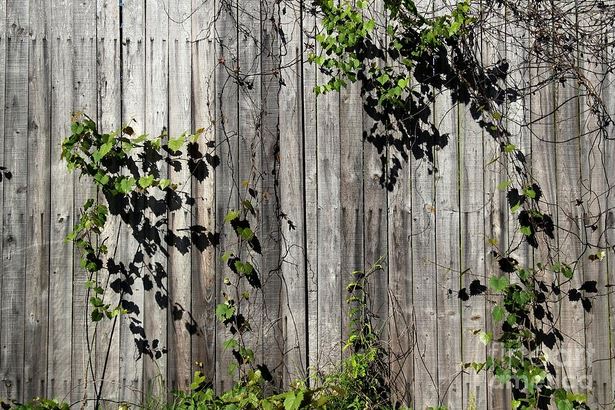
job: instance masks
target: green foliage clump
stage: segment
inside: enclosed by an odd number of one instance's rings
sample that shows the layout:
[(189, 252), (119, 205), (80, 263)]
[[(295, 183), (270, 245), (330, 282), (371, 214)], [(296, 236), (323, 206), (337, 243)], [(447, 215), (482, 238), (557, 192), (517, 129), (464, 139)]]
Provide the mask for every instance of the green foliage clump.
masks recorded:
[[(380, 270), (381, 266), (377, 263), (366, 272), (358, 271), (354, 272), (354, 281), (347, 285), (349, 296), (346, 302), (350, 304), (350, 335), (342, 347), (347, 355), (337, 370), (323, 376), (314, 376), (310, 383), (303, 381), (296, 381), (285, 391), (275, 394), (266, 394), (267, 382), (262, 369), (252, 368), (242, 372), (243, 375), (230, 390), (217, 395), (200, 372), (196, 372), (190, 392), (178, 393), (173, 409), (203, 409), (237, 410), (241, 409), (286, 410), (313, 409), (386, 409), (393, 408), (390, 396), (390, 386), (388, 385), (387, 352), (380, 342), (378, 332), (373, 329), (367, 291), (367, 279)], [(227, 320), (225, 314), (220, 314), (219, 319), (223, 321)], [(250, 363), (243, 362), (237, 366), (245, 366)]]
[(69, 410), (70, 406), (66, 403), (60, 402), (55, 400), (40, 398), (36, 398), (26, 403), (22, 404), (11, 402), (5, 402), (0, 400), (0, 409), (13, 410)]

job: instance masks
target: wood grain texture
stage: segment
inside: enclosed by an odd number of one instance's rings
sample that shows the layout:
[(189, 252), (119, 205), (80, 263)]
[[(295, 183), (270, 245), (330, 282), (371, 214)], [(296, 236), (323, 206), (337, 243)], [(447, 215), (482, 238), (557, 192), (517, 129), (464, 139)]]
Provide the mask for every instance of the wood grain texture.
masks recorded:
[[(482, 133), (465, 107), (459, 106), (457, 132), (459, 140), (460, 182), (460, 242), (461, 256), (460, 263), (461, 279), (460, 287), (468, 289), (474, 279), (486, 284), (487, 279), (485, 261), (487, 241), (484, 220), (485, 183), (484, 178), (484, 146)], [(463, 363), (480, 362), (486, 360), (486, 347), (477, 339), (476, 332), (486, 328), (490, 311), (487, 307), (485, 301), (472, 297), (469, 301), (461, 301), (461, 316), (462, 354), (461, 358)], [(487, 375), (469, 372), (462, 375), (463, 402), (466, 407), (472, 402), (476, 403), (476, 408), (487, 408)]]
[(27, 227), (26, 240), (27, 246), (26, 261), (25, 330), (24, 357), (28, 358), (24, 363), (24, 379), (23, 392), (24, 398), (46, 395), (47, 381), (46, 373), (48, 353), (47, 349), (48, 325), (49, 254), (50, 200), (50, 121), (49, 114), (51, 101), (50, 96), (50, 60), (47, 16), (49, 12), (47, 1), (32, 1), (30, 5), (30, 24), (32, 35), (29, 51), (28, 122), (28, 176)]
[[(312, 375), (318, 365), (318, 312), (317, 308), (318, 298), (318, 258), (317, 245), (318, 241), (317, 220), (318, 213), (317, 168), (317, 137), (316, 126), (318, 118), (316, 95), (312, 92), (317, 83), (316, 67), (303, 59), (302, 63), (303, 105), (303, 140), (305, 199), (305, 239), (306, 265), (305, 269), (306, 281), (306, 305), (307, 347), (306, 352), (309, 374)], [(302, 37), (301, 42), (304, 46), (304, 52), (316, 51), (317, 44), (315, 38), (317, 31), (316, 20), (314, 15), (310, 13), (308, 8), (302, 8)]]
[[(96, 2), (73, 2), (72, 38), (74, 61), (79, 63), (74, 64), (72, 111), (85, 113), (94, 117), (97, 112), (96, 25), (92, 23), (96, 18)], [(86, 270), (80, 266), (81, 256), (81, 251), (75, 248), (73, 258), (73, 331), (71, 381), (72, 386), (71, 397), (71, 403), (86, 399), (94, 395), (91, 373), (92, 369), (89, 365), (95, 363), (89, 359), (94, 346), (93, 337), (93, 327), (88, 311), (88, 293), (85, 284), (89, 278)], [(74, 187), (73, 204), (73, 211), (81, 210), (86, 200), (96, 197), (96, 190), (90, 181), (80, 180)]]
[[(342, 319), (341, 298), (343, 286), (341, 268), (341, 220), (340, 163), (341, 159), (340, 154), (339, 93), (319, 94), (316, 101), (317, 120), (316, 125), (317, 202), (318, 206), (317, 219), (317, 276), (318, 292), (317, 296), (318, 328), (318, 368), (322, 370), (330, 369), (341, 357)], [(323, 84), (330, 79), (320, 71), (316, 73), (316, 84)], [(320, 21), (316, 23), (320, 30)]]
[[(570, 265), (576, 271), (569, 285), (578, 289), (585, 279), (581, 261), (584, 250), (579, 239), (584, 225), (582, 212), (576, 201), (581, 197), (581, 180), (580, 157), (581, 140), (579, 111), (578, 88), (557, 84), (553, 90), (553, 103), (557, 110), (553, 116), (554, 126), (555, 173), (550, 177), (555, 179), (556, 193), (555, 202), (557, 210), (554, 216), (558, 229), (556, 235), (556, 261)], [(575, 391), (585, 392), (588, 386), (583, 385), (586, 379), (585, 334), (584, 310), (581, 303), (570, 303), (566, 300), (561, 302), (559, 312), (560, 330), (566, 337), (561, 346), (562, 384)], [(559, 274), (559, 281), (563, 282), (567, 279)]]
[[(447, 147), (437, 153), (438, 173), (430, 174), (428, 164), (412, 160), (403, 164), (397, 183), (389, 193), (381, 185), (382, 162), (378, 151), (360, 136), (373, 125), (361, 106), (360, 85), (317, 97), (312, 88), (328, 79), (305, 59), (317, 46), (314, 37), (320, 27), (305, 2), (195, 0), (87, 1), (0, 0), (0, 162), (12, 170), (13, 178), (0, 184), (2, 230), (0, 292), (0, 396), (25, 400), (39, 394), (75, 402), (94, 394), (86, 338), (92, 339), (96, 380), (106, 379), (102, 394), (106, 399), (139, 402), (146, 396), (165, 401), (169, 390), (187, 387), (194, 371), (201, 369), (219, 390), (230, 388), (227, 366), (235, 360), (222, 344), (230, 336), (214, 315), (230, 271), (219, 257), (224, 251), (240, 252), (236, 234), (223, 220), (229, 209), (238, 209), (250, 186), (258, 192), (257, 215), (250, 217), (263, 246), (263, 254), (249, 256), (259, 270), (265, 287), (245, 306), (255, 325), (250, 339), (258, 358), (274, 371), (276, 389), (336, 363), (342, 356), (339, 342), (348, 335), (345, 287), (353, 270), (363, 269), (384, 255), (384, 269), (369, 282), (379, 330), (392, 350), (389, 358), (398, 400), (418, 409), (437, 404), (498, 409), (508, 406), (511, 392), (483, 374), (459, 373), (461, 362), (479, 361), (501, 350), (480, 345), (474, 333), (479, 329), (496, 330), (490, 316), (495, 299), (458, 301), (455, 291), (498, 271), (497, 259), (486, 253), (494, 247), (502, 252), (511, 251), (521, 264), (531, 266), (536, 262), (577, 261), (576, 288), (585, 280), (596, 280), (599, 290), (612, 282), (613, 251), (608, 249), (605, 262), (588, 260), (613, 238), (612, 193), (607, 189), (615, 151), (611, 143), (599, 140), (578, 89), (570, 87), (539, 87), (549, 69), (512, 73), (511, 82), (533, 86), (531, 98), (508, 104), (504, 113), (513, 143), (527, 154), (533, 177), (543, 186), (543, 206), (564, 229), (558, 236), (559, 252), (533, 251), (525, 244), (498, 184), (514, 177), (498, 146), (478, 128), (462, 107), (452, 107), (448, 94), (439, 95), (432, 114), (441, 131), (452, 134)], [(162, 254), (146, 260), (168, 270), (169, 310), (163, 310), (137, 279), (130, 299), (138, 304), (146, 335), (170, 352), (155, 361), (146, 356), (137, 362), (130, 317), (109, 321), (87, 328), (85, 276), (72, 245), (62, 242), (77, 220), (84, 198), (97, 195), (84, 180), (76, 180), (60, 159), (60, 140), (70, 133), (70, 113), (77, 109), (97, 118), (101, 130), (110, 131), (134, 119), (133, 129), (156, 136), (167, 130), (171, 137), (203, 127), (200, 150), (215, 150), (222, 163), (202, 181), (190, 180), (186, 167), (161, 172), (179, 182), (179, 189), (195, 198), (195, 204), (169, 214), (169, 228), (177, 230), (196, 223), (212, 233), (221, 230), (221, 245), (200, 250), (192, 243), (190, 255), (171, 248), (169, 260)], [(612, 322), (615, 313), (612, 295), (599, 295), (590, 314), (579, 306), (561, 305), (562, 331), (575, 339), (563, 346), (565, 374), (559, 366), (560, 382), (587, 383), (593, 407), (613, 401)], [(506, 30), (506, 39), (490, 38), (478, 51), (489, 65), (504, 57), (514, 65), (532, 58), (520, 49), (533, 41), (526, 33), (509, 32), (506, 22), (495, 22)], [(138, 246), (125, 226), (118, 245), (114, 238), (123, 223), (115, 221), (104, 232), (121, 260), (129, 263)], [(611, 107), (613, 102), (611, 77), (600, 91)], [(435, 14), (444, 1), (417, 3)], [(384, 24), (382, 0), (369, 5)], [(389, 166), (397, 159), (392, 149), (382, 157)], [(104, 299), (113, 305), (119, 296), (110, 290)], [(542, 116), (567, 99), (555, 116)], [(578, 238), (589, 242), (586, 248), (579, 247)]]
[[(213, 0), (203, 1), (193, 0), (194, 13), (191, 18), (192, 32), (192, 112), (193, 129), (203, 128), (205, 130), (198, 143), (200, 152), (212, 151), (206, 144), (215, 141), (215, 69), (217, 61), (214, 37), (215, 5)], [(192, 373), (198, 370), (202, 371), (210, 381), (214, 379), (215, 363), (215, 304), (217, 292), (216, 285), (215, 247), (211, 244), (202, 251), (198, 250), (193, 244), (192, 269), (192, 314), (198, 326), (198, 332), (192, 339)], [(193, 208), (193, 218), (192, 223), (204, 227), (210, 235), (216, 233), (215, 204), (215, 176), (216, 170), (208, 165), (209, 172), (203, 181), (193, 180), (192, 193), (197, 205)]]
[[(607, 201), (609, 189), (608, 164), (614, 141), (604, 140), (595, 117), (589, 111), (592, 104), (592, 97), (580, 92), (578, 101), (580, 146), (580, 195), (584, 203), (581, 210), (582, 222), (580, 232), (582, 240), (586, 241), (588, 246), (580, 264), (580, 269), (583, 273), (583, 281), (595, 281), (599, 293), (609, 288), (608, 259), (598, 260), (590, 259), (591, 255), (604, 255), (608, 258), (606, 250), (608, 237), (604, 235), (607, 219), (603, 213), (608, 209)], [(609, 297), (599, 296), (592, 299), (592, 310), (585, 313), (585, 342), (586, 378), (583, 382), (589, 398), (590, 406), (597, 408), (608, 405), (613, 399), (611, 366), (612, 358), (610, 354), (609, 329), (605, 324), (609, 322)], [(588, 71), (588, 81), (590, 87), (600, 93), (600, 97), (605, 99), (604, 88), (601, 87), (600, 78), (604, 73), (604, 67), (596, 67), (579, 58), (578, 65)], [(601, 69), (593, 75), (593, 68)]]
[[(438, 405), (444, 405), (450, 408), (463, 401), (462, 375), (461, 371), (462, 345), (460, 300), (448, 291), (459, 289), (462, 282), (460, 256), (460, 193), (459, 185), (460, 137), (458, 129), (459, 119), (456, 106), (452, 103), (450, 91), (435, 91), (436, 95), (433, 111), (436, 126), (442, 134), (448, 134), (448, 145), (442, 149), (435, 148), (435, 165), (437, 169), (434, 175), (435, 231), (435, 261), (436, 281), (438, 376)], [(449, 14), (454, 3), (446, 0), (436, 0), (434, 4), (434, 15)]]
[[(168, 7), (168, 1), (161, 2), (154, 0), (148, 0), (145, 4), (145, 31), (144, 35), (145, 59), (145, 132), (151, 137), (157, 137), (168, 131), (169, 125), (169, 51), (168, 43), (169, 17), (166, 11)], [(154, 358), (143, 357), (143, 387), (145, 395), (153, 398), (155, 402), (164, 403), (168, 396), (167, 384), (168, 380), (168, 355), (162, 354), (161, 350), (170, 348), (167, 336), (167, 329), (168, 307), (161, 306), (154, 295), (164, 295), (168, 286), (168, 278), (165, 274), (160, 279), (160, 286), (156, 285), (149, 291), (145, 295), (144, 305), (142, 313), (145, 331), (152, 343), (158, 343), (157, 351), (161, 354), (158, 358), (154, 352)], [(164, 240), (160, 240), (159, 247), (160, 251), (155, 255), (146, 259), (154, 272), (168, 272), (167, 258), (164, 253), (167, 249), (167, 245)], [(168, 178), (168, 171), (165, 166), (161, 164), (160, 169), (160, 178)], [(153, 221), (159, 220), (161, 216), (156, 216), (154, 212), (149, 212), (148, 216)], [(161, 191), (154, 194), (157, 199), (163, 199), (165, 194)], [(163, 229), (158, 229), (157, 233), (160, 239), (164, 236)]]
[[(109, 132), (120, 128), (121, 120), (121, 78), (120, 35), (120, 8), (118, 3), (112, 0), (98, 0), (97, 5), (97, 24), (96, 28), (97, 36), (97, 118), (99, 126), (99, 131)], [(112, 321), (103, 320), (96, 325), (95, 369), (96, 367), (95, 379), (97, 391), (100, 391), (101, 397), (111, 400), (119, 400), (119, 359), (120, 349), (118, 324), (119, 318)], [(117, 254), (116, 250), (118, 245), (116, 238), (122, 222), (115, 218), (110, 218), (102, 235), (109, 240), (110, 257), (115, 258)], [(105, 302), (117, 307), (119, 295), (111, 289), (107, 289), (103, 296)], [(94, 279), (100, 284), (109, 283), (104, 271)], [(102, 202), (106, 199), (100, 192), (97, 199)]]
[[(6, 104), (5, 100), (6, 70), (7, 42), (8, 36), (6, 22), (6, 0), (2, 0), (0, 3), (0, 108), (0, 127), (2, 139), (2, 143), (0, 143), (0, 158), (4, 159), (4, 149), (5, 127), (4, 129), (5, 109)], [(5, 209), (3, 205), (4, 191), (4, 183), (0, 183), (0, 213), (0, 221), (4, 220)], [(0, 237), (0, 255), (2, 255), (3, 249), (3, 244), (4, 240)], [(0, 277), (0, 296), (4, 296), (2, 283), (2, 279)], [(0, 337), (1, 339), (2, 319), (2, 312), (0, 309)], [(0, 267), (4, 270), (4, 260), (3, 257), (0, 261)]]
[[(136, 218), (132, 218), (124, 222), (120, 228), (119, 242), (123, 244), (118, 249), (119, 258), (127, 268), (126, 278), (131, 277), (131, 292), (122, 292), (122, 299), (137, 305), (140, 311), (121, 316), (117, 323), (117, 334), (119, 346), (118, 381), (119, 399), (128, 402), (140, 402), (143, 397), (143, 365), (145, 358), (137, 359), (139, 355), (134, 342), (141, 337), (132, 330), (143, 322), (142, 311), (144, 296), (143, 282), (137, 276), (145, 273), (145, 269), (137, 260), (137, 252), (143, 252), (133, 235), (133, 225)], [(121, 5), (121, 49), (122, 53), (121, 74), (121, 128), (129, 124), (138, 136), (145, 131), (145, 50), (145, 21), (146, 5), (144, 0), (124, 2)]]
[(305, 259), (306, 255), (304, 211), (305, 197), (303, 122), (303, 89), (301, 67), (302, 51), (301, 8), (289, 8), (280, 18), (280, 26), (284, 28), (286, 53), (282, 53), (279, 64), (283, 67), (279, 101), (280, 169), (280, 206), (287, 219), (281, 222), (281, 256), (283, 260), (281, 267), (284, 284), (282, 298), (283, 303), (281, 313), (284, 332), (284, 366), (283, 383), (287, 385), (294, 380), (307, 378), (307, 301), (306, 266)]
[(28, 186), (28, 71), (22, 68), (28, 66), (29, 52), (29, 6), (27, 2), (8, 1), (6, 5), (7, 42), (6, 55), (4, 146), (3, 165), (13, 172), (13, 177), (4, 188), (3, 197), (3, 206), (5, 210), (2, 222), (2, 260), (3, 264), (2, 289), (2, 302), (0, 302), (0, 378), (0, 396), (20, 401), (23, 397), (24, 376), (23, 372), (24, 358), (25, 315), (26, 311), (24, 304), (26, 288), (26, 281), (23, 273), (26, 265)]
[[(236, 73), (238, 64), (237, 4), (234, 0), (218, 3), (217, 18), (215, 26), (217, 35), (216, 39), (217, 45), (216, 55), (218, 59), (216, 70), (216, 153), (220, 159), (220, 165), (216, 174), (216, 225), (220, 233), (220, 243), (216, 253), (216, 271), (217, 303), (224, 303), (222, 293), (230, 290), (224, 283), (224, 278), (231, 274), (228, 268), (221, 258), (224, 252), (231, 252), (238, 255), (237, 238), (230, 224), (223, 222), (229, 210), (238, 209), (238, 190), (240, 181), (236, 180), (235, 176), (238, 171), (238, 114), (238, 86), (232, 74)], [(218, 323), (216, 329), (216, 376), (215, 385), (218, 392), (230, 387), (231, 380), (228, 370), (230, 364), (234, 362), (231, 352), (224, 348), (224, 343), (231, 335), (222, 324)]]
[[(168, 275), (169, 282), (170, 318), (174, 319), (168, 325), (169, 361), (169, 385), (173, 390), (189, 388), (191, 379), (191, 336), (189, 331), (191, 304), (191, 256), (178, 249), (169, 246)], [(191, 104), (191, 27), (190, 20), (191, 2), (169, 2), (169, 60), (173, 65), (173, 70), (169, 70), (169, 138), (175, 138), (192, 127)], [(169, 178), (178, 183), (178, 190), (191, 197), (191, 186), (189, 170), (186, 166), (187, 152), (183, 149), (181, 159), (183, 163), (180, 169), (169, 167)], [(169, 214), (169, 229), (174, 232), (183, 232), (190, 227), (192, 207), (185, 203), (181, 208)]]

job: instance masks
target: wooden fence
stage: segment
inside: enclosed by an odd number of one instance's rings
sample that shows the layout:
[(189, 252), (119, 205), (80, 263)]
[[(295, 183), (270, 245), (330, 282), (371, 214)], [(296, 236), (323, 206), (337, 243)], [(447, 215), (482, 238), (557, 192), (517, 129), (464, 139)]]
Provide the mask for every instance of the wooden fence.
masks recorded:
[[(251, 187), (261, 194), (256, 225), (264, 251), (254, 259), (265, 279), (263, 290), (255, 296), (254, 313), (259, 320), (253, 335), (256, 356), (270, 365), (279, 384), (341, 359), (341, 341), (347, 334), (346, 285), (353, 270), (362, 269), (384, 256), (383, 270), (373, 277), (370, 292), (383, 339), (389, 344), (395, 381), (416, 409), (444, 403), (451, 408), (506, 408), (510, 401), (509, 392), (482, 374), (462, 370), (461, 362), (482, 361), (490, 351), (477, 340), (476, 331), (491, 328), (489, 299), (458, 300), (457, 291), (477, 278), (484, 278), (498, 269), (488, 251), (520, 242), (499, 184), (509, 178), (496, 145), (475, 125), (465, 108), (453, 106), (444, 94), (433, 108), (442, 130), (453, 135), (450, 145), (436, 154), (437, 174), (421, 161), (404, 162), (393, 191), (380, 187), (381, 155), (361, 137), (371, 123), (363, 112), (359, 86), (316, 97), (311, 89), (324, 78), (304, 57), (313, 49), (317, 21), (296, 1), (282, 6), (270, 0), (231, 0), (0, 0), (0, 163), (12, 171), (12, 178), (0, 183), (2, 227), (0, 285), (0, 398), (24, 400), (41, 395), (75, 402), (94, 395), (93, 378), (100, 380), (106, 362), (103, 398), (134, 403), (169, 389), (186, 388), (195, 370), (201, 370), (219, 388), (230, 387), (226, 369), (232, 358), (222, 345), (228, 336), (215, 319), (214, 310), (224, 288), (225, 267), (219, 253), (236, 245), (222, 223), (227, 210), (237, 208)], [(212, 232), (223, 230), (219, 247), (186, 254), (170, 249), (165, 263), (170, 300), (184, 309), (199, 327), (195, 333), (185, 326), (187, 320), (172, 320), (172, 309), (162, 309), (138, 282), (131, 299), (141, 308), (139, 318), (148, 337), (169, 351), (156, 361), (137, 355), (129, 316), (120, 318), (116, 328), (106, 320), (95, 331), (86, 316), (86, 276), (80, 268), (78, 251), (63, 240), (74, 225), (82, 203), (97, 192), (86, 180), (68, 172), (60, 158), (61, 140), (69, 134), (71, 112), (86, 112), (106, 131), (129, 122), (136, 131), (158, 135), (164, 128), (172, 136), (204, 126), (207, 139), (215, 142), (221, 165), (202, 183), (194, 181), (186, 186), (196, 200), (192, 213), (178, 212), (169, 223), (170, 230), (198, 222)], [(511, 107), (511, 116), (532, 126), (517, 128), (511, 120), (516, 145), (529, 153), (533, 174), (542, 183), (546, 200), (566, 232), (557, 236), (562, 258), (583, 253), (574, 237), (593, 234), (584, 223), (593, 211), (574, 202), (609, 185), (601, 169), (613, 169), (613, 141), (603, 141), (600, 152), (588, 148), (592, 138), (574, 139), (587, 126), (565, 94), (570, 89), (551, 87)], [(578, 306), (567, 306), (560, 312), (565, 333), (575, 340), (564, 346), (564, 364), (577, 384), (586, 375), (596, 404), (613, 402), (611, 308), (605, 297), (590, 314)], [(613, 284), (604, 264), (591, 264), (583, 259), (583, 278)], [(128, 231), (114, 223), (109, 232), (120, 230), (119, 260), (135, 252)], [(486, 56), (521, 58), (502, 38), (501, 47), (484, 47)], [(536, 255), (524, 245), (513, 252), (522, 263), (532, 263)], [(590, 202), (611, 210), (607, 194)], [(541, 116), (562, 100), (561, 115)], [(540, 73), (518, 73), (529, 85)], [(187, 171), (169, 169), (169, 177), (183, 179)], [(562, 143), (540, 145), (538, 136)], [(612, 218), (597, 220), (602, 232)], [(96, 374), (86, 371), (91, 359)], [(241, 85), (232, 79), (239, 73)]]

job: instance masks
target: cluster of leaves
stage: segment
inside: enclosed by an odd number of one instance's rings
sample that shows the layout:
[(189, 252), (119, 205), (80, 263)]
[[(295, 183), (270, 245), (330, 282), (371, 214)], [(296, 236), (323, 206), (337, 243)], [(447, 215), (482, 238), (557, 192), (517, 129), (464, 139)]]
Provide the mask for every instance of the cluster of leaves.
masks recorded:
[(513, 398), (512, 405), (514, 409), (546, 409), (550, 404), (554, 404), (560, 409), (587, 408), (585, 396), (556, 387), (557, 368), (549, 358), (553, 356), (548, 352), (556, 352), (564, 340), (557, 323), (557, 310), (561, 301), (566, 299), (571, 302), (580, 303), (588, 313), (592, 308), (592, 299), (598, 293), (596, 281), (586, 281), (578, 288), (571, 286), (575, 270), (570, 266), (561, 262), (546, 267), (538, 263), (536, 269), (520, 267), (518, 261), (511, 257), (494, 253), (503, 274), (490, 277), (487, 285), (481, 283), (478, 279), (473, 281), (468, 288), (462, 288), (457, 295), (462, 300), (467, 300), (474, 296), (485, 294), (499, 302), (493, 302), (491, 315), (495, 323), (502, 327), (496, 340), (493, 332), (477, 331), (481, 341), (488, 345), (495, 342), (500, 343), (504, 351), (503, 357), (488, 356), (485, 362), (466, 363), (466, 367), (470, 367), (478, 371), (489, 371), (502, 383), (508, 383), (512, 386)]
[[(165, 177), (166, 169), (178, 171), (187, 166), (191, 176), (202, 182), (220, 162), (213, 152), (201, 153), (197, 145), (204, 132), (201, 128), (193, 134), (185, 133), (175, 138), (169, 138), (165, 131), (155, 137), (144, 134), (137, 136), (131, 126), (127, 126), (110, 133), (100, 133), (94, 121), (86, 115), (75, 113), (70, 134), (62, 143), (62, 157), (71, 171), (78, 170), (81, 177), (89, 177), (103, 197), (88, 199), (84, 204), (79, 221), (66, 239), (73, 242), (81, 252), (81, 265), (90, 275), (87, 284), (91, 309), (91, 319), (96, 322), (106, 318), (112, 319), (121, 313), (130, 314), (131, 326), (139, 352), (158, 359), (166, 351), (155, 339), (150, 345), (138, 316), (140, 312), (139, 306), (129, 300), (135, 280), (141, 280), (145, 291), (155, 290), (155, 299), (160, 308), (169, 308), (168, 293), (164, 283), (166, 272), (162, 263), (151, 261), (157, 253), (168, 256), (168, 247), (174, 247), (183, 255), (194, 247), (201, 251), (218, 242), (218, 235), (198, 225), (185, 227), (189, 234), (179, 235), (168, 227), (168, 214), (183, 209), (189, 209), (195, 202), (189, 192), (184, 192), (181, 185)], [(109, 217), (118, 217), (130, 230), (137, 245), (131, 261), (118, 261), (107, 247), (108, 236), (116, 233), (105, 231)], [(105, 301), (104, 296), (108, 288), (120, 296), (116, 304)], [(184, 317), (182, 306), (173, 305), (173, 318)], [(196, 324), (190, 321), (185, 324), (192, 333), (196, 332)], [(209, 142), (206, 146), (213, 151), (213, 143)]]
[(41, 398), (36, 398), (24, 404), (9, 402), (5, 402), (0, 400), (0, 409), (7, 410), (11, 409), (14, 410), (69, 410), (70, 406), (66, 403), (60, 402), (59, 401)]
[[(368, 277), (382, 269), (378, 262), (365, 272), (359, 271), (353, 272), (354, 280), (347, 287), (349, 294), (347, 301), (350, 305), (350, 323), (349, 336), (342, 349), (348, 353), (338, 370), (323, 376), (317, 375), (313, 383), (316, 387), (309, 387), (306, 381), (296, 381), (285, 391), (275, 394), (267, 394), (265, 386), (268, 381), (266, 368), (259, 366), (248, 368), (229, 390), (217, 395), (204, 376), (199, 371), (195, 375), (190, 392), (178, 394), (173, 407), (179, 409), (214, 409), (234, 410), (241, 409), (288, 410), (311, 409), (393, 409), (390, 399), (390, 387), (387, 383), (388, 378), (387, 351), (381, 344), (378, 333), (373, 329), (367, 289)], [(229, 310), (236, 316), (236, 310), (222, 303), (218, 308), (220, 320), (239, 331)], [(239, 214), (230, 215), (239, 218)]]
[[(448, 90), (453, 104), (467, 104), (475, 121), (500, 144), (502, 152), (517, 162), (520, 170), (525, 168), (525, 158), (517, 149), (505, 150), (510, 144), (510, 135), (503, 125), (501, 111), (505, 103), (515, 100), (519, 96), (514, 89), (505, 87), (504, 81), (508, 75), (508, 63), (503, 60), (491, 67), (485, 67), (473, 53), (476, 40), (474, 33), (469, 1), (459, 1), (449, 14), (431, 15), (419, 10), (412, 0), (388, 0), (384, 2), (386, 13), (380, 16), (384, 23), (363, 17), (369, 13), (368, 2), (359, 1), (352, 5), (347, 1), (322, 0), (317, 3), (322, 14), (322, 31), (316, 36), (321, 49), (309, 57), (329, 79), (326, 83), (315, 87), (316, 94), (340, 89), (351, 83), (360, 82), (365, 112), (374, 120), (372, 128), (364, 132), (364, 139), (374, 145), (380, 154), (382, 167), (381, 184), (392, 190), (402, 166), (400, 159), (407, 161), (410, 155), (417, 159), (425, 159), (433, 167), (434, 151), (448, 145), (450, 136), (440, 130), (432, 109), (438, 95)], [(387, 149), (397, 154), (388, 158)]]
[[(230, 338), (225, 341), (224, 347), (232, 352), (235, 362), (230, 365), (229, 373), (233, 374), (237, 372), (240, 379), (244, 379), (248, 382), (256, 378), (270, 382), (274, 379), (266, 365), (254, 363), (254, 351), (246, 345), (245, 335), (252, 330), (250, 319), (242, 311), (242, 302), (251, 300), (251, 293), (247, 290), (243, 290), (241, 285), (244, 281), (256, 292), (262, 287), (259, 271), (249, 259), (251, 253), (261, 254), (261, 247), (260, 242), (249, 222), (249, 215), (256, 216), (254, 205), (250, 199), (244, 199), (240, 210), (230, 210), (224, 218), (224, 222), (230, 224), (239, 241), (240, 256), (227, 250), (222, 256), (222, 260), (228, 267), (233, 276), (223, 279), (228, 291), (223, 292), (224, 301), (216, 306), (216, 317), (227, 329), (230, 333)], [(250, 194), (255, 200), (256, 192), (251, 190)]]
[[(219, 243), (219, 235), (199, 225), (181, 227), (169, 225), (170, 215), (177, 211), (190, 211), (195, 202), (189, 189), (184, 191), (183, 187), (193, 179), (202, 182), (220, 162), (214, 151), (213, 141), (202, 142), (205, 130), (199, 129), (193, 134), (186, 133), (174, 138), (169, 137), (165, 130), (158, 136), (136, 135), (132, 127), (126, 126), (109, 133), (99, 133), (96, 123), (88, 116), (78, 113), (73, 118), (71, 133), (62, 143), (62, 156), (70, 171), (79, 171), (79, 177), (87, 177), (97, 188), (97, 195), (84, 203), (78, 222), (66, 239), (74, 243), (81, 253), (81, 266), (89, 276), (86, 282), (91, 320), (96, 323), (104, 319), (116, 320), (119, 315), (127, 315), (139, 354), (158, 359), (168, 351), (157, 339), (149, 340), (139, 317), (141, 309), (131, 298), (136, 281), (141, 281), (143, 290), (154, 293), (154, 298), (160, 309), (172, 309), (172, 319), (185, 321), (186, 328), (192, 334), (199, 333), (199, 327), (190, 314), (180, 305), (170, 300), (166, 285), (167, 271), (160, 258), (169, 256), (169, 249), (173, 248), (183, 255), (193, 250), (202, 251)], [(127, 227), (135, 246), (130, 248), (129, 243), (114, 243), (114, 249), (108, 249), (107, 244), (109, 237), (117, 238), (122, 226)], [(165, 175), (188, 169), (190, 181), (172, 181)], [(117, 254), (118, 245), (135, 251), (129, 255), (125, 253)], [(113, 219), (117, 222), (113, 225), (119, 232), (111, 232), (108, 222)], [(200, 146), (206, 146), (206, 152), (201, 152)]]

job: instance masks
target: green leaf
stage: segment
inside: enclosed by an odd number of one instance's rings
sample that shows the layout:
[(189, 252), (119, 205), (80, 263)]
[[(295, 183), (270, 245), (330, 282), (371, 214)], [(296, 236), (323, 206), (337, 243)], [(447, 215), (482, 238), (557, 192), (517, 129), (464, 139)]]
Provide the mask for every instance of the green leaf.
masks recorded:
[(217, 305), (216, 310), (216, 315), (219, 320), (224, 321), (232, 318), (235, 312), (235, 309), (231, 306), (225, 303), (222, 303)]
[(135, 186), (136, 182), (135, 178), (131, 177), (120, 177), (116, 182), (115, 186), (117, 191), (125, 194), (130, 193)]
[(524, 195), (529, 198), (531, 199), (535, 199), (536, 197), (536, 192), (531, 188), (526, 188), (524, 191)]
[(570, 279), (573, 277), (574, 273), (573, 269), (569, 266), (563, 263), (560, 269), (560, 273), (562, 273), (565, 278)]
[(506, 191), (510, 185), (511, 183), (511, 181), (510, 180), (506, 180), (501, 182), (497, 185), (497, 189), (501, 191)]
[(485, 345), (487, 345), (492, 342), (493, 338), (493, 333), (491, 332), (482, 332), (479, 334), (479, 338), (481, 342)]
[(494, 307), (492, 311), (492, 316), (494, 320), (498, 322), (503, 320), (505, 316), (505, 310), (502, 306), (498, 305)]
[(289, 392), (289, 396), (284, 400), (284, 410), (298, 410), (300, 407), (303, 400), (304, 395), (303, 391), (300, 391), (296, 392)]
[(95, 162), (100, 162), (100, 161), (104, 156), (110, 152), (112, 148), (114, 143), (114, 139), (110, 139), (109, 141), (105, 143), (97, 150), (92, 154), (92, 157)]
[(566, 399), (556, 400), (556, 405), (558, 410), (573, 410), (574, 408), (573, 403)]
[(236, 270), (240, 273), (245, 275), (249, 275), (253, 273), (254, 269), (253, 267), (249, 262), (235, 261), (234, 265)]
[(492, 276), (489, 280), (489, 287), (493, 289), (493, 290), (497, 292), (501, 292), (506, 289), (507, 285), (508, 287), (509, 282), (508, 278), (505, 276)]
[(154, 176), (152, 175), (148, 175), (140, 178), (138, 183), (141, 188), (145, 189), (151, 186), (154, 180)]
[(176, 138), (170, 138), (168, 144), (168, 148), (172, 151), (177, 152), (181, 149), (185, 142), (186, 137), (184, 133), (182, 135)]
[(253, 231), (248, 227), (244, 228), (238, 228), (238, 233), (240, 237), (244, 240), (249, 241), (253, 239), (254, 235)]
[(91, 319), (93, 322), (97, 322), (103, 319), (103, 313), (98, 309), (94, 309), (91, 313)]
[(382, 85), (386, 84), (389, 80), (390, 78), (388, 74), (384, 73), (378, 77), (377, 80), (381, 85)]
[(158, 187), (162, 190), (163, 190), (170, 186), (171, 185), (171, 181), (168, 179), (160, 179), (158, 183)]
[(528, 236), (530, 236), (532, 234), (531, 227), (529, 226), (521, 226), (520, 231), (523, 235)]
[(228, 223), (236, 219), (240, 216), (240, 212), (239, 211), (231, 210), (225, 215), (224, 222), (227, 223)]
[(239, 343), (234, 339), (228, 339), (224, 342), (223, 346), (225, 350), (231, 350), (235, 349), (239, 347)]

